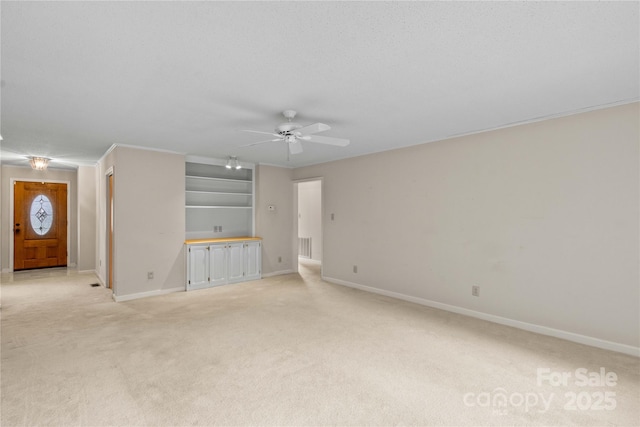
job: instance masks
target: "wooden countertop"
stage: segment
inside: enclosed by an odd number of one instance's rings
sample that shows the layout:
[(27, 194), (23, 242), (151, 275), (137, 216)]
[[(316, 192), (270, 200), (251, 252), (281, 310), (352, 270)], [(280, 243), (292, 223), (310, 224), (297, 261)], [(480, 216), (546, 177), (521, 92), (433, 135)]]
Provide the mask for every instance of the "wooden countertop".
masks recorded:
[(185, 240), (185, 244), (193, 244), (214, 243), (234, 242), (243, 241), (258, 241), (263, 239), (260, 237), (228, 237), (226, 238), (211, 238), (195, 239), (191, 239)]

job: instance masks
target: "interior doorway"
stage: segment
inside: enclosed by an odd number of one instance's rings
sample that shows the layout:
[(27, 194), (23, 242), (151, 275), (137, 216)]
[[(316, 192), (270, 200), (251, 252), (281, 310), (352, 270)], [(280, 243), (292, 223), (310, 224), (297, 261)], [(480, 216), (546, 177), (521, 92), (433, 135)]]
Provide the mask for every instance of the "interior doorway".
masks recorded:
[(67, 246), (68, 235), (67, 230), (68, 219), (67, 214), (67, 183), (15, 181), (13, 206), (14, 212), (13, 271), (51, 267), (66, 267), (68, 255)]
[[(321, 266), (322, 262), (323, 246), (322, 219), (322, 179), (313, 179), (315, 180), (302, 181), (297, 183), (297, 230), (298, 252), (298, 263), (302, 262), (306, 265), (314, 265)], [(300, 271), (300, 264), (298, 268)]]

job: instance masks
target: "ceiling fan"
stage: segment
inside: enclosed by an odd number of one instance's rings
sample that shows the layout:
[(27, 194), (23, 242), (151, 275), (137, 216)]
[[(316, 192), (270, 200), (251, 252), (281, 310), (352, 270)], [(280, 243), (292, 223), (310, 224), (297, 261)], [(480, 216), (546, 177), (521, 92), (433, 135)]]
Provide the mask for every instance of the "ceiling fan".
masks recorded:
[(313, 134), (332, 129), (328, 125), (321, 123), (317, 123), (306, 126), (293, 122), (292, 119), (296, 116), (297, 112), (293, 110), (287, 110), (282, 113), (288, 121), (279, 125), (275, 128), (275, 132), (266, 132), (250, 130), (242, 130), (248, 132), (264, 134), (275, 136), (277, 138), (252, 143), (244, 146), (250, 146), (270, 142), (283, 141), (287, 143), (290, 154), (298, 154), (303, 152), (301, 141), (306, 141), (344, 147), (348, 145), (350, 141), (346, 139), (318, 136)]

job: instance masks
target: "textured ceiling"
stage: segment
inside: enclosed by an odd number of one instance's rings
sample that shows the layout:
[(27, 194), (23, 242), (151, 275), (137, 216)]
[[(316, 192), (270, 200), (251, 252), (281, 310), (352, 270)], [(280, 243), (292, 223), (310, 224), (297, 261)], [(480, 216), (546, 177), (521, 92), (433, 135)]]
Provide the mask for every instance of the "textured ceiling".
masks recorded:
[[(387, 150), (579, 111), (635, 101), (639, 99), (639, 2), (108, 2), (0, 2), (1, 21), (1, 125), (3, 162), (25, 164), (25, 155), (45, 155), (53, 158), (53, 167), (95, 163), (112, 144), (124, 144), (219, 158), (234, 155), (245, 161), (294, 167)], [(324, 122), (333, 128), (321, 135), (352, 139), (350, 146), (343, 148), (303, 142), (304, 153), (287, 158), (286, 145), (282, 141), (243, 148), (263, 136), (238, 131), (244, 129), (271, 131), (282, 120), (281, 110), (297, 109), (300, 124)]]

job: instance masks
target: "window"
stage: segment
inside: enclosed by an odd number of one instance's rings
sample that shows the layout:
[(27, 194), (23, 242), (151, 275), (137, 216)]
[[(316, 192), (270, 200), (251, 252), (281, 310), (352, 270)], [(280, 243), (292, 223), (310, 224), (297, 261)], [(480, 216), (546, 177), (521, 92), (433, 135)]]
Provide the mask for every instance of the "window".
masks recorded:
[(53, 222), (53, 208), (51, 202), (47, 196), (41, 194), (35, 197), (31, 205), (30, 214), (30, 220), (33, 230), (39, 235), (43, 235), (47, 234), (51, 227)]

